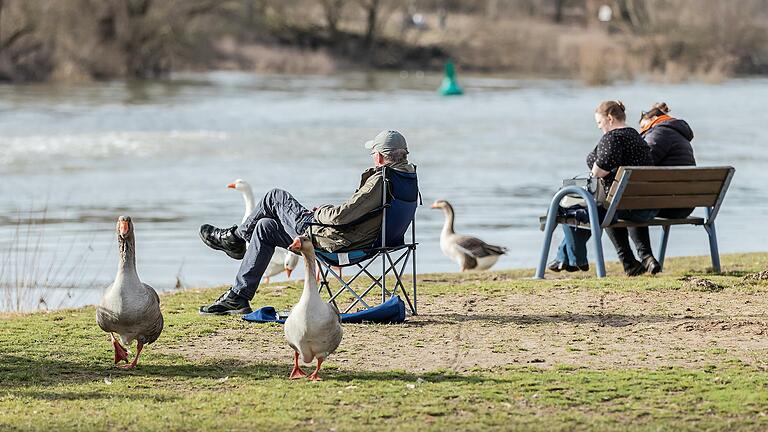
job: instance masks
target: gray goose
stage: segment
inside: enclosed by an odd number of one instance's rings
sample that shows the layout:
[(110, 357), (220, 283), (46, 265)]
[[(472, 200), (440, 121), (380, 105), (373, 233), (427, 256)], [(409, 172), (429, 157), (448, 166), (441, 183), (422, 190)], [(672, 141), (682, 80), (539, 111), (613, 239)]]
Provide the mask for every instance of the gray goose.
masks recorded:
[[(116, 227), (119, 250), (119, 262), (117, 274), (113, 283), (106, 289), (97, 308), (96, 319), (100, 328), (110, 334), (115, 351), (115, 365), (124, 360), (127, 364), (118, 367), (129, 369), (135, 368), (143, 347), (156, 341), (162, 332), (164, 322), (160, 307), (159, 296), (152, 287), (141, 282), (136, 271), (134, 229), (130, 216), (120, 216)], [(128, 348), (135, 338), (137, 342), (137, 353), (132, 362), (128, 363)]]
[(489, 244), (475, 237), (456, 234), (454, 230), (454, 211), (452, 206), (446, 200), (438, 200), (433, 203), (431, 208), (436, 209), (442, 209), (445, 214), (445, 221), (441, 232), (440, 241), (440, 246), (443, 254), (459, 264), (461, 271), (475, 270), (480, 271), (489, 269), (496, 263), (500, 256), (506, 253), (507, 248)]

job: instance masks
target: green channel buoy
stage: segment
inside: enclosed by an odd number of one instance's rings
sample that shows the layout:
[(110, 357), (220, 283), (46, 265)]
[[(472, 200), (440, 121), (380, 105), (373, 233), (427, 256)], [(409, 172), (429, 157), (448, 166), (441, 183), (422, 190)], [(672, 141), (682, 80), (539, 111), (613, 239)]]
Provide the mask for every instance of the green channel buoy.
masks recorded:
[(463, 91), (457, 82), (456, 78), (455, 67), (452, 61), (449, 60), (445, 65), (445, 69), (444, 76), (442, 83), (438, 91), (442, 95), (447, 96), (458, 95), (462, 95)]

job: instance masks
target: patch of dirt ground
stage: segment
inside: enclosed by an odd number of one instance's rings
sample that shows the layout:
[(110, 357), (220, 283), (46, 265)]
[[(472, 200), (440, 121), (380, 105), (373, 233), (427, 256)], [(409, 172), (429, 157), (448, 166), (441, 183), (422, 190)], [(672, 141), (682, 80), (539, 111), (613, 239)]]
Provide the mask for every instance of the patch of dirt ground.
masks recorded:
[[(564, 288), (535, 293), (520, 293), (492, 296), (470, 294), (420, 297), (420, 314), (399, 325), (344, 324), (344, 338), (338, 351), (329, 358), (329, 363), (351, 370), (404, 370), (410, 372), (423, 372), (441, 369), (464, 371), (474, 368), (490, 368), (512, 365), (527, 365), (546, 368), (558, 365), (584, 366), (591, 369), (680, 367), (695, 368), (737, 360), (761, 368), (768, 368), (768, 299), (762, 294), (731, 291), (709, 292), (650, 291), (642, 292), (602, 293), (580, 288)], [(245, 324), (241, 330), (228, 329), (175, 346), (157, 347), (164, 352), (180, 354), (192, 360), (229, 358), (249, 362), (273, 361), (290, 363), (293, 354), (284, 339), (282, 327), (277, 325)]]

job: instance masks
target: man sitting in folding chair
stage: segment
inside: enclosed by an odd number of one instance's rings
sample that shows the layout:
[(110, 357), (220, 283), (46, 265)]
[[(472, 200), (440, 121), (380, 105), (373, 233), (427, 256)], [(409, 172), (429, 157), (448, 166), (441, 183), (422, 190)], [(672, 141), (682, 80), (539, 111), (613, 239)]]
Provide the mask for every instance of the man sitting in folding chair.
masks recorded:
[(330, 252), (369, 247), (379, 239), (383, 215), (382, 203), (387, 199), (383, 194), (385, 181), (384, 170), (415, 174), (415, 167), (407, 161), (408, 150), (406, 140), (398, 131), (382, 131), (371, 141), (366, 142), (365, 147), (371, 150), (374, 166), (363, 173), (359, 187), (349, 199), (339, 206), (325, 205), (310, 211), (301, 204), (288, 192), (278, 189), (271, 190), (256, 204), (250, 216), (242, 224), (226, 228), (217, 228), (207, 224), (200, 226), (200, 236), (204, 243), (213, 249), (223, 251), (229, 256), (242, 261), (236, 276), (234, 285), (211, 304), (200, 308), (200, 313), (209, 315), (244, 314), (251, 312), (250, 301), (254, 296), (276, 246), (287, 248), (294, 238), (306, 232), (312, 223), (323, 225), (312, 229), (314, 244), (322, 250)]

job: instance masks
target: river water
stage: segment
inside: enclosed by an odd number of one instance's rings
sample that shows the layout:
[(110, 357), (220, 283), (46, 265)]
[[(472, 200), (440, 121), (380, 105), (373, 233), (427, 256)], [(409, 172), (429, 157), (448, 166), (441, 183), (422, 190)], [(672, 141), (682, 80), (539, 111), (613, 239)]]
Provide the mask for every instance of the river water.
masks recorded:
[[(257, 196), (274, 187), (286, 188), (308, 207), (343, 201), (356, 187), (360, 172), (370, 164), (370, 156), (361, 144), (382, 129), (399, 129), (409, 141), (411, 161), (417, 164), (424, 205), (418, 212), (418, 272), (456, 271), (458, 267), (440, 254), (438, 239), (444, 216), (428, 206), (434, 199), (447, 199), (456, 207), (456, 230), (510, 248), (495, 268), (535, 267), (543, 238), (537, 224), (560, 180), (586, 171), (584, 158), (601, 136), (593, 121), (593, 108), (604, 99), (621, 99), (628, 106), (631, 124), (655, 101), (667, 101), (674, 114), (689, 121), (695, 133), (695, 152), (700, 165), (734, 165), (737, 171), (718, 222), (721, 252), (764, 251), (768, 233), (762, 222), (768, 215), (768, 157), (766, 152), (768, 79), (739, 79), (716, 85), (635, 83), (593, 88), (570, 81), (463, 76), (466, 95), (447, 99), (436, 94), (440, 76), (417, 74), (353, 74), (333, 76), (270, 76), (233, 73), (178, 75), (164, 82), (61, 85), (0, 86), (0, 309), (54, 308), (94, 303), (115, 274), (117, 257), (114, 223), (120, 214), (132, 215), (137, 231), (138, 269), (142, 279), (160, 290), (230, 284), (239, 263), (206, 248), (196, 236), (199, 224), (230, 225), (241, 220), (244, 208), (240, 195), (224, 186), (238, 177), (250, 181)], [(673, 228), (668, 255), (707, 255), (707, 238), (701, 227)], [(42, 286), (15, 295), (15, 286)], [(616, 258), (606, 238), (606, 258)]]

